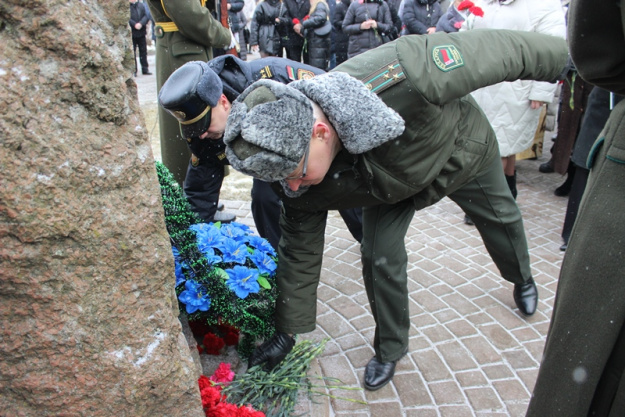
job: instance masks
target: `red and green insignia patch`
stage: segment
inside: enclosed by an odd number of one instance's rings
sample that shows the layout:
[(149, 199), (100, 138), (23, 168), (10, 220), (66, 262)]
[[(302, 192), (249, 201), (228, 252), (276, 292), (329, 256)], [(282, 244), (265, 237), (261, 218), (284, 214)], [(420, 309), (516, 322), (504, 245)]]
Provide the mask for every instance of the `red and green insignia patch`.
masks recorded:
[(435, 47), (432, 52), (432, 57), (437, 67), (443, 71), (447, 72), (459, 67), (464, 66), (464, 61), (462, 56), (458, 50), (454, 45), (444, 45)]
[(315, 75), (313, 71), (302, 69), (297, 69), (297, 70), (291, 66), (286, 66), (286, 68), (288, 75), (289, 79), (293, 81), (298, 80), (305, 80), (313, 78)]

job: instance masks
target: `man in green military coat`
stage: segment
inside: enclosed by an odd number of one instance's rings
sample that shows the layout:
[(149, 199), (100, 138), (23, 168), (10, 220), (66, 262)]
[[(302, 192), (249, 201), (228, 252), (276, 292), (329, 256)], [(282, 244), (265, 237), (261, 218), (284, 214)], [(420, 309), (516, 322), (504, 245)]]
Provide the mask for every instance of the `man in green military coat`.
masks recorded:
[[(220, 48), (227, 47), (233, 43), (231, 32), (213, 17), (207, 6), (206, 0), (148, 0), (148, 5), (155, 22), (156, 48), (156, 75), (158, 91), (173, 72), (187, 62), (194, 61), (201, 61), (206, 62), (213, 58), (212, 48)], [(159, 107), (159, 125), (162, 160), (164, 164), (172, 173), (178, 182), (182, 185), (189, 162), (190, 154), (185, 142), (181, 135), (178, 121), (170, 114)]]
[[(609, 417), (625, 416), (625, 272), (625, 112), (625, 100), (621, 100), (613, 109), (589, 156), (590, 176), (571, 235), (561, 269), (553, 312), (542, 361), (527, 416), (532, 417)], [(618, 94), (625, 94), (625, 9), (623, 3), (610, 0), (577, 0), (572, 2), (569, 11), (569, 38), (572, 57), (578, 72), (585, 81)]]
[(292, 335), (313, 331), (316, 320), (316, 291), (323, 257), (324, 231), (328, 210), (363, 206), (362, 273), (376, 327), (374, 341), (375, 355), (366, 367), (364, 387), (374, 391), (389, 382), (394, 373), (396, 363), (407, 351), (409, 324), (405, 236), (414, 212), (449, 196), (474, 220), (487, 249), (504, 278), (514, 284), (513, 297), (522, 314), (531, 315), (535, 312), (538, 294), (530, 270), (528, 250), (520, 211), (505, 182), (495, 136), (484, 114), (468, 94), (475, 89), (504, 81), (523, 79), (554, 81), (561, 77), (567, 62), (567, 45), (563, 39), (533, 33), (495, 30), (421, 36), (406, 36), (348, 60), (326, 75), (285, 85), (260, 80), (245, 91), (233, 104), (225, 132), (226, 153), (233, 168), (272, 183), (283, 199), (277, 280), (280, 295), (276, 307), (276, 334), (252, 354), (250, 366), (266, 362), (271, 366), (280, 361), (293, 345)]

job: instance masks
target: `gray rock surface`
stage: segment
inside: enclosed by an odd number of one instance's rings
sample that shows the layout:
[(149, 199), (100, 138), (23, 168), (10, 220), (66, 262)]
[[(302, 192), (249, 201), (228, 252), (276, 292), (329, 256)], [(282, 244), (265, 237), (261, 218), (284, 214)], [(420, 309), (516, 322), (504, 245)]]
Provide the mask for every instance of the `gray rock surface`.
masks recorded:
[(203, 416), (197, 382), (199, 374), (181, 330), (172, 286), (173, 260), (165, 226), (153, 158), (132, 75), (133, 67), (127, 0), (39, 1), (12, 0), (0, 3), (0, 323), (0, 416)]

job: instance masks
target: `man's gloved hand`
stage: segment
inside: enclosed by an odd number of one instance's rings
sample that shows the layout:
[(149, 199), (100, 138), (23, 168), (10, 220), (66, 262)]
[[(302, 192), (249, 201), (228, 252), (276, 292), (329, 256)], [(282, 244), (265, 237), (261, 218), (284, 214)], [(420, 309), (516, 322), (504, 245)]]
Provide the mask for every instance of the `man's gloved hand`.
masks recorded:
[(282, 332), (276, 331), (276, 333), (268, 340), (263, 343), (260, 347), (256, 348), (250, 357), (248, 363), (248, 369), (252, 367), (266, 362), (264, 369), (268, 371), (274, 368), (277, 364), (281, 362), (292, 349), (295, 343), (295, 339), (287, 334)]

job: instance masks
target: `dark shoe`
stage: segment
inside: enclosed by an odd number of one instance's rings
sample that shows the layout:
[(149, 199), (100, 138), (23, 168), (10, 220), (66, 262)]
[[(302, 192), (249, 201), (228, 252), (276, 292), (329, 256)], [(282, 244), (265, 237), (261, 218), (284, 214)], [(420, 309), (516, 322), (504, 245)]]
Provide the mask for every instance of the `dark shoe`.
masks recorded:
[(256, 348), (250, 357), (248, 363), (248, 369), (261, 364), (265, 363), (264, 370), (269, 371), (272, 369), (285, 358), (288, 353), (292, 350), (295, 344), (295, 338), (285, 333), (277, 331), (271, 338), (263, 343), (260, 347)]
[(217, 205), (217, 211), (223, 211), (225, 207), (223, 203), (219, 202)]
[(542, 173), (553, 173), (554, 171), (553, 165), (551, 160), (548, 161), (544, 163), (539, 166), (539, 171)]
[(564, 197), (568, 196), (570, 192), (571, 188), (571, 184), (567, 181), (558, 187), (554, 190), (554, 194), (555, 196)]
[(374, 391), (379, 389), (386, 385), (393, 377), (397, 361), (383, 362), (379, 362), (375, 356), (367, 364), (365, 371), (365, 378), (364, 385), (367, 390)]
[(213, 221), (214, 222), (229, 223), (235, 220), (236, 220), (236, 215), (229, 213), (221, 211), (217, 211), (214, 216)]
[(533, 279), (529, 279), (531, 280), (523, 284), (514, 284), (513, 297), (516, 304), (519, 309), (524, 315), (529, 316), (533, 315), (536, 311), (538, 299), (538, 293), (537, 288)]
[(565, 242), (564, 244), (560, 246), (560, 251), (566, 251), (566, 250), (568, 246), (567, 242), (566, 244)]
[(153, 75), (153, 73), (152, 73), (148, 71), (149, 72), (143, 72), (143, 75)]
[(468, 225), (473, 226), (474, 224), (474, 223), (471, 218), (467, 215), (465, 215), (464, 218), (464, 223)]

